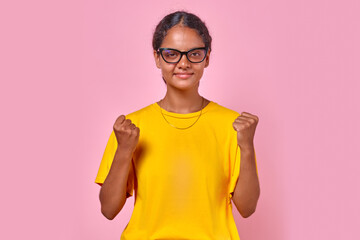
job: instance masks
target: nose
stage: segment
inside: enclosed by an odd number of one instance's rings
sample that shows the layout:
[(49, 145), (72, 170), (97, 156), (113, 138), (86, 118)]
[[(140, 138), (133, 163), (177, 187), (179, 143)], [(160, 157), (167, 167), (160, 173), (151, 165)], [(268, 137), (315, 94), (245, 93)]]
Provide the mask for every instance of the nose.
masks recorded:
[(186, 68), (190, 67), (190, 62), (188, 60), (186, 55), (184, 54), (181, 58), (179, 62), (178, 61), (178, 66), (181, 68)]

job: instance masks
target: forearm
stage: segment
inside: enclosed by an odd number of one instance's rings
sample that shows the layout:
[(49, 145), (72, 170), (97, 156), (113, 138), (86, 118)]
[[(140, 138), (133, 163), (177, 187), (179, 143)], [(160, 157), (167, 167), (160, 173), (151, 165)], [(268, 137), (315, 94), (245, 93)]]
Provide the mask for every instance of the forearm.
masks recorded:
[(126, 191), (131, 161), (132, 156), (130, 154), (126, 154), (116, 151), (113, 162), (108, 175), (101, 188), (100, 191), (101, 213), (107, 218), (111, 220), (120, 212), (126, 201)]
[(248, 217), (255, 212), (256, 207), (258, 199), (259, 199), (260, 191), (259, 181), (256, 170), (255, 156), (254, 151), (254, 146), (242, 149), (241, 150), (241, 155), (240, 172), (234, 192), (233, 197), (233, 201), (238, 210), (243, 217)]

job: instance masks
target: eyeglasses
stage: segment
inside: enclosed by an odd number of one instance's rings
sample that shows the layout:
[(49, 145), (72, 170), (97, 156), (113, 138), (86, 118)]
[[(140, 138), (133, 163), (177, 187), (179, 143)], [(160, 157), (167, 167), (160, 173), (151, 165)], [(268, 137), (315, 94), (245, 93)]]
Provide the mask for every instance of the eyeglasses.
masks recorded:
[(157, 51), (162, 57), (165, 62), (170, 63), (178, 63), (184, 54), (191, 63), (199, 63), (203, 61), (205, 59), (208, 49), (207, 47), (198, 47), (200, 48), (195, 48), (191, 49), (188, 51), (183, 52), (176, 49), (168, 48), (159, 48)]

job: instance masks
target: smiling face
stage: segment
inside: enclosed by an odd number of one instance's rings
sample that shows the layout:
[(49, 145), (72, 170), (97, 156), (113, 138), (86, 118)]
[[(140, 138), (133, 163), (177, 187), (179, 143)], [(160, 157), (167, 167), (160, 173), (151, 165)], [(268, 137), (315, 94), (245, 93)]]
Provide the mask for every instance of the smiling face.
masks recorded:
[[(204, 68), (209, 65), (210, 49), (208, 52), (203, 62), (197, 63), (190, 63), (184, 54), (178, 63), (169, 63), (165, 62), (161, 55), (154, 50), (154, 56), (157, 67), (162, 70), (162, 75), (168, 85), (183, 90), (192, 88), (197, 86), (203, 74)], [(205, 47), (204, 42), (195, 29), (179, 25), (177, 25), (169, 29), (160, 47), (163, 48), (171, 48), (176, 49), (182, 51), (187, 51), (191, 49), (201, 47)]]

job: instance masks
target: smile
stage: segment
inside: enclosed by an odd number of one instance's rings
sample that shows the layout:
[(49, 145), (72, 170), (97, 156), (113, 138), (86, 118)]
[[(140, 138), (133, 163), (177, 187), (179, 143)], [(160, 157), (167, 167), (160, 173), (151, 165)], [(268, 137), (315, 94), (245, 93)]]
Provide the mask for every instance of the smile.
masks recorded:
[(190, 74), (186, 73), (188, 74), (182, 73), (177, 73), (179, 74), (174, 74), (175, 76), (181, 79), (186, 79), (192, 76), (194, 74)]

